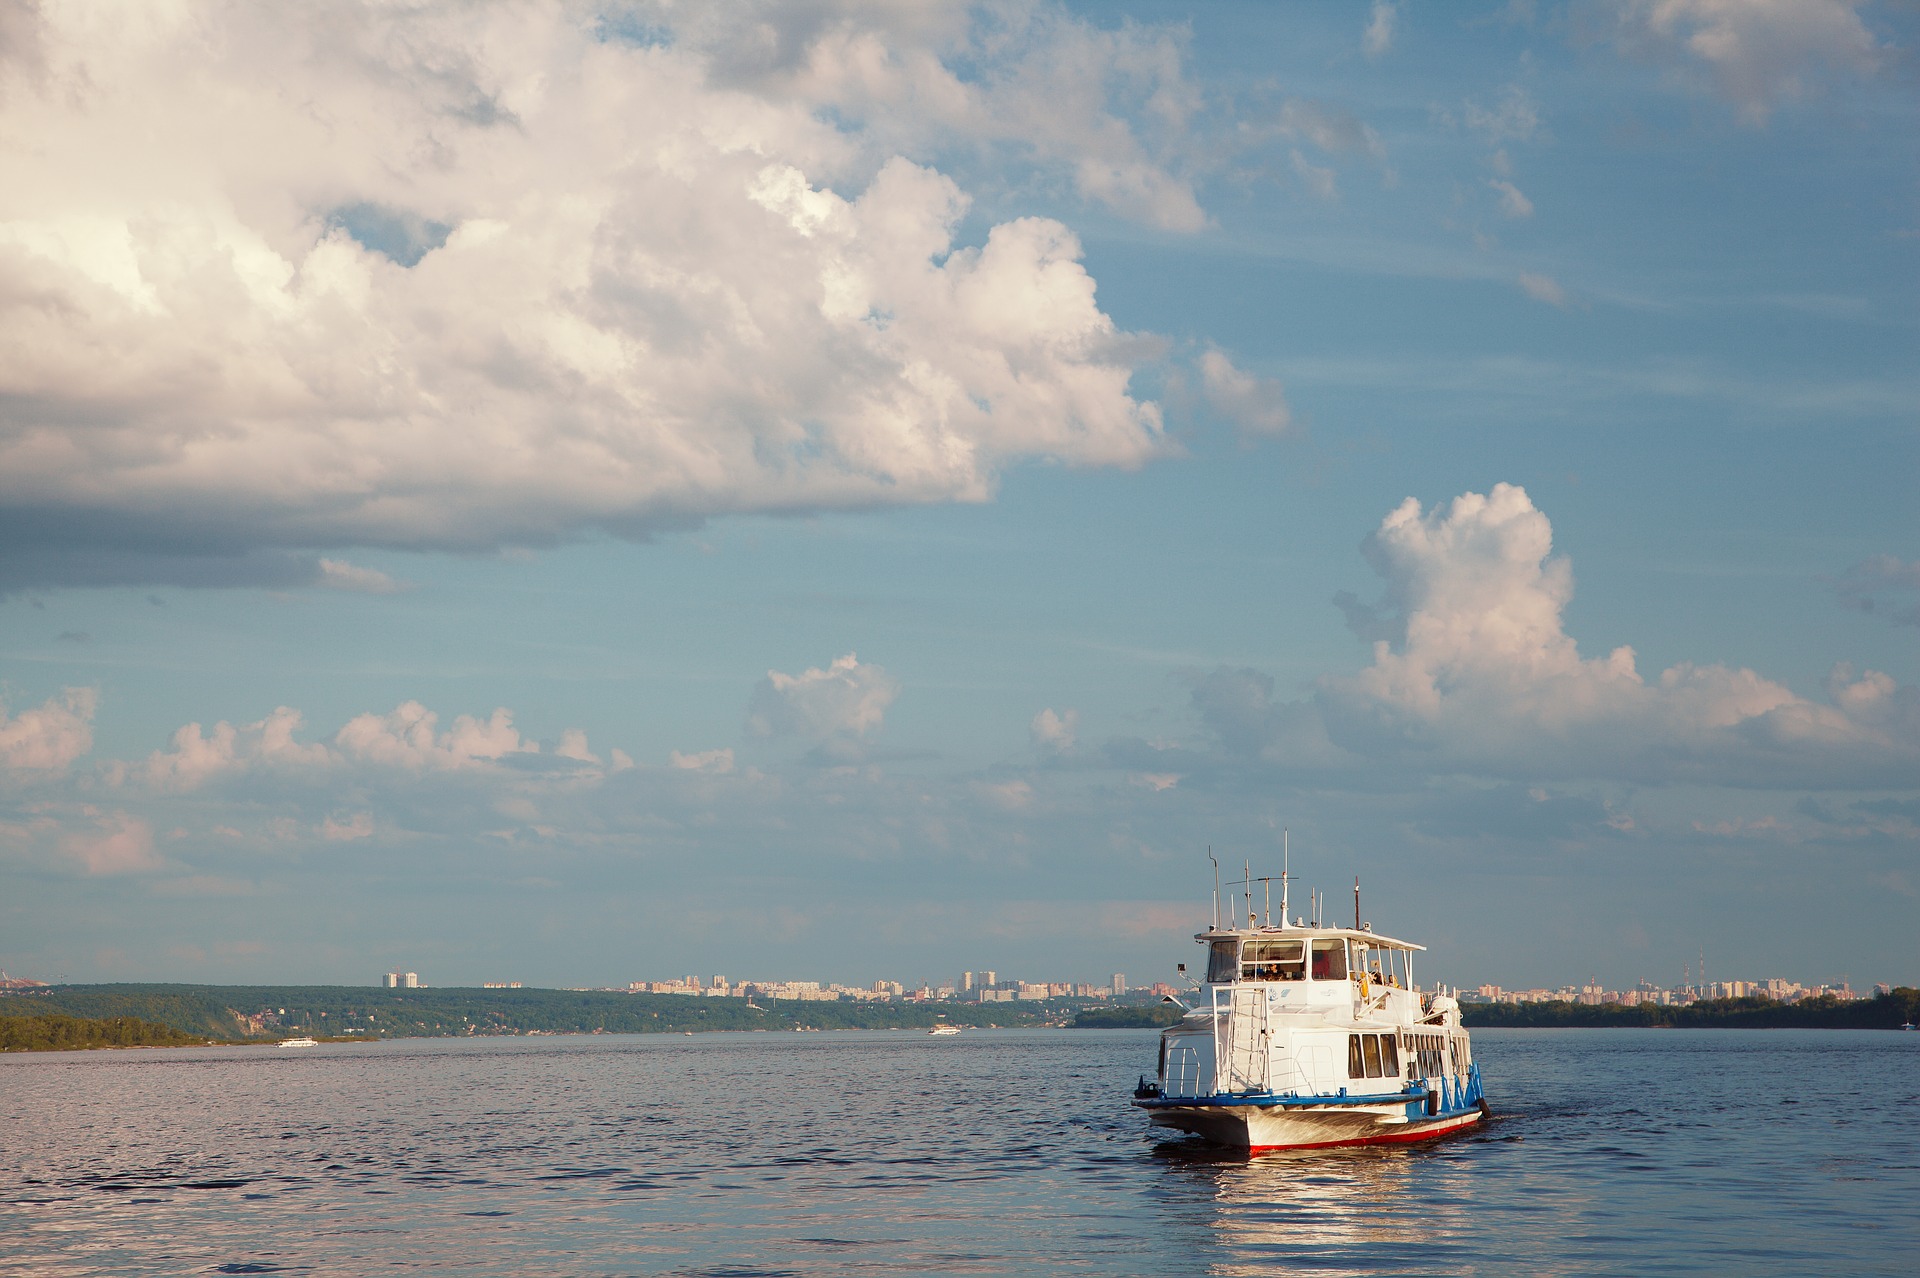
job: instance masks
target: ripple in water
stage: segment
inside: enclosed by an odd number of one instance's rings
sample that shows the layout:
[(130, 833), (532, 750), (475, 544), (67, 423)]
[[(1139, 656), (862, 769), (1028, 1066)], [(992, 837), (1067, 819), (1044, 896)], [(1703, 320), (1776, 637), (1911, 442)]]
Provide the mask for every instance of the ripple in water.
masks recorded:
[(1498, 1118), (1484, 1132), (1429, 1147), (1240, 1158), (1150, 1132), (1126, 1098), (1155, 1053), (1151, 1033), (1005, 1030), (932, 1041), (911, 1033), (606, 1037), (404, 1042), (310, 1049), (293, 1058), (250, 1048), (14, 1056), (0, 1060), (0, 1272), (40, 1275), (356, 1273), (398, 1269), (467, 1275), (1228, 1274), (1804, 1272), (1907, 1275), (1920, 1239), (1920, 1036), (1784, 1031), (1481, 1031), (1475, 1042)]

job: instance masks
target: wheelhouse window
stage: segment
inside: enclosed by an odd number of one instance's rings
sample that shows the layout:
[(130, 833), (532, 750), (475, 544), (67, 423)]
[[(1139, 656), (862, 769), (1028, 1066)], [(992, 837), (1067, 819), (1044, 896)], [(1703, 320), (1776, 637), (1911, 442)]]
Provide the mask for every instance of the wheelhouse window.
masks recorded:
[(1366, 1077), (1374, 1078), (1382, 1077), (1382, 1066), (1379, 1035), (1361, 1035)]
[(1207, 982), (1212, 983), (1229, 983), (1235, 980), (1239, 970), (1238, 960), (1239, 942), (1234, 940), (1216, 940), (1210, 944), (1209, 963)]
[(1313, 979), (1317, 981), (1347, 980), (1346, 943), (1341, 938), (1317, 939), (1312, 942), (1311, 970)]
[(1242, 946), (1240, 958), (1240, 978), (1247, 981), (1303, 981), (1305, 973), (1304, 942), (1298, 939), (1249, 941)]
[(1357, 1034), (1350, 1034), (1348, 1049), (1348, 1072), (1349, 1078), (1361, 1078), (1365, 1076), (1365, 1072), (1361, 1036)]
[(1399, 1077), (1400, 1070), (1397, 1037), (1391, 1034), (1381, 1036), (1382, 1077)]

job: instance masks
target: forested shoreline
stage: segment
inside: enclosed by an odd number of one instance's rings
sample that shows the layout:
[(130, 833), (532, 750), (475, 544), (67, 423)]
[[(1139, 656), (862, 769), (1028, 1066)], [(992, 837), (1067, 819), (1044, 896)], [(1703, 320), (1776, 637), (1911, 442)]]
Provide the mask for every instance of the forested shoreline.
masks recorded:
[(1870, 999), (1843, 1001), (1821, 996), (1788, 1003), (1761, 998), (1706, 1000), (1678, 1006), (1605, 1004), (1587, 1005), (1564, 1001), (1532, 1003), (1467, 1003), (1462, 1006), (1464, 1023), (1471, 1027), (1536, 1028), (1592, 1028), (1615, 1027), (1669, 1028), (1781, 1028), (1896, 1029), (1920, 1019), (1920, 989), (1899, 987)]
[[(1179, 1019), (1180, 1010), (1157, 1002), (1115, 1006), (1077, 1000), (1007, 1003), (882, 1003), (769, 1001), (575, 990), (400, 989), (324, 986), (223, 986), (121, 984), (53, 986), (0, 994), (0, 1051), (269, 1042), (298, 1034), (353, 1042), (389, 1038), (548, 1034), (869, 1029), (925, 1029), (943, 1021), (970, 1028), (1157, 1028)], [(1786, 1028), (1893, 1029), (1920, 1019), (1920, 990), (1903, 987), (1871, 999), (1845, 1002), (1822, 998), (1784, 1004), (1761, 999), (1716, 1000), (1671, 1007), (1573, 1003), (1465, 1004), (1465, 1024), (1477, 1028)]]

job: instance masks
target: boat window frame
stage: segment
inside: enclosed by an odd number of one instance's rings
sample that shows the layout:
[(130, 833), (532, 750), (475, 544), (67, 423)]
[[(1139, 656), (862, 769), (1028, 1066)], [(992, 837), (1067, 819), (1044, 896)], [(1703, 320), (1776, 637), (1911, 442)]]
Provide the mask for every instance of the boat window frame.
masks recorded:
[[(1309, 979), (1322, 982), (1346, 982), (1349, 978), (1347, 940), (1343, 937), (1315, 937), (1309, 950)], [(1317, 974), (1317, 958), (1323, 953), (1337, 957), (1339, 972), (1329, 970), (1325, 975)]]
[(1239, 977), (1240, 942), (1237, 938), (1221, 938), (1209, 942), (1209, 958), (1206, 983), (1211, 984), (1233, 983)]
[(1357, 1079), (1365, 1077), (1361, 1035), (1357, 1033), (1350, 1033), (1348, 1047), (1348, 1079)]
[[(1241, 981), (1302, 981), (1306, 975), (1307, 952), (1304, 938), (1275, 938), (1245, 941), (1241, 946), (1239, 968)], [(1298, 957), (1290, 959), (1276, 956), (1289, 949)]]
[(1367, 1078), (1383, 1078), (1382, 1055), (1380, 1040), (1381, 1036), (1377, 1034), (1364, 1034), (1362, 1038), (1362, 1048)]
[(1389, 1033), (1381, 1036), (1382, 1077), (1399, 1079), (1401, 1071), (1397, 1035)]

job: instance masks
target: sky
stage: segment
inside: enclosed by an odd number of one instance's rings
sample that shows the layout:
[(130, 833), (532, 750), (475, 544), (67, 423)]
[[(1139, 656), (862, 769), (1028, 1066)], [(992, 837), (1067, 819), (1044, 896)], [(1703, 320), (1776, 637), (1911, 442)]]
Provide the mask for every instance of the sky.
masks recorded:
[(1914, 5), (1883, 0), (1612, 0), (1171, 5), (764, 3), (15, 3), (0, 25), (0, 968), (45, 980), (367, 983), (396, 968), (435, 984), (599, 985), (689, 973), (821, 981), (1170, 978), (1208, 920), (1213, 856), (1297, 882), (1384, 932), (1431, 946), (1421, 978), (1518, 986), (1730, 978), (1920, 983), (1920, 129)]

